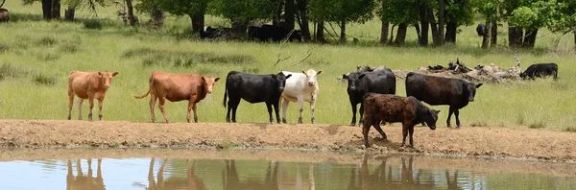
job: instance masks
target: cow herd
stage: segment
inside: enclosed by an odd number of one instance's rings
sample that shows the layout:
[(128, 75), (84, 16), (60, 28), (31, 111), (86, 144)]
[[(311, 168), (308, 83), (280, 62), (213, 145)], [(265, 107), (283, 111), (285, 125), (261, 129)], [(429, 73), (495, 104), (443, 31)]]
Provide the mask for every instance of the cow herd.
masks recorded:
[[(409, 145), (413, 147), (413, 139), (414, 125), (423, 124), (434, 130), (436, 126), (439, 111), (431, 109), (423, 103), (430, 105), (449, 105), (449, 111), (446, 123), (449, 128), (452, 114), (456, 119), (456, 127), (460, 128), (459, 110), (475, 99), (476, 91), (482, 84), (460, 79), (435, 76), (412, 72), (407, 74), (405, 80), (406, 97), (396, 96), (396, 76), (390, 69), (382, 67), (375, 68), (359, 66), (356, 70), (342, 75), (342, 79), (348, 82), (347, 90), (352, 111), (352, 126), (356, 125), (356, 117), (357, 105), (360, 104), (360, 123), (363, 127), (364, 142), (365, 146), (369, 146), (367, 137), (369, 129), (373, 127), (382, 135), (383, 139), (388, 138), (379, 124), (402, 122), (403, 138), (402, 145), (406, 145), (406, 138), (409, 134)], [(303, 123), (302, 113), (305, 101), (310, 104), (311, 114), (311, 123), (315, 123), (315, 106), (319, 93), (319, 85), (316, 77), (323, 72), (310, 69), (305, 71), (297, 72), (282, 71), (275, 74), (260, 75), (233, 71), (227, 73), (223, 104), (226, 109), (226, 122), (236, 122), (236, 112), (241, 99), (251, 103), (266, 103), (270, 123), (274, 122), (274, 115), (277, 123), (286, 123), (286, 113), (289, 102), (297, 102), (299, 112), (298, 123)], [(149, 104), (151, 121), (155, 122), (155, 108), (157, 104), (163, 116), (164, 122), (169, 123), (167, 114), (164, 107), (166, 100), (173, 102), (188, 100), (187, 115), (187, 121), (191, 123), (193, 111), (194, 122), (198, 122), (197, 109), (197, 103), (213, 92), (214, 86), (220, 78), (191, 73), (187, 74), (180, 74), (155, 71), (150, 75), (148, 91), (143, 95), (134, 97), (138, 99), (150, 96)], [(94, 99), (98, 100), (99, 114), (99, 120), (103, 119), (102, 110), (105, 94), (118, 72), (88, 72), (74, 71), (69, 74), (68, 99), (68, 119), (70, 120), (75, 97), (79, 97), (78, 109), (79, 119), (82, 119), (81, 107), (83, 100), (88, 99), (90, 105), (88, 119), (92, 121), (92, 112), (94, 105)], [(558, 68), (556, 64), (533, 64), (523, 73), (523, 77), (532, 78), (550, 75), (557, 79)]]

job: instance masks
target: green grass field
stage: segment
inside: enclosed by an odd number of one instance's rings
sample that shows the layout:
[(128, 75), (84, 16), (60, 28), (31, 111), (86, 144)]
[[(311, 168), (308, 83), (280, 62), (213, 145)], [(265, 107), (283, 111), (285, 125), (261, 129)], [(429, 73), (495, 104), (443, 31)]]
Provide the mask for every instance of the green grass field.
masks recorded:
[[(486, 84), (478, 90), (476, 100), (461, 110), (461, 119), (465, 127), (472, 126), (544, 128), (556, 130), (576, 129), (576, 57), (572, 35), (561, 36), (545, 31), (539, 33), (536, 50), (515, 50), (499, 47), (489, 50), (483, 50), (478, 47), (481, 40), (475, 33), (474, 26), (463, 27), (458, 36), (458, 44), (439, 48), (425, 48), (415, 47), (415, 35), (412, 28), (408, 34), (408, 47), (381, 47), (377, 45), (380, 25), (377, 19), (364, 24), (353, 24), (349, 27), (350, 37), (360, 38), (360, 43), (347, 45), (287, 44), (240, 42), (211, 42), (181, 37), (189, 23), (187, 17), (168, 16), (166, 28), (157, 31), (144, 28), (132, 28), (122, 26), (119, 18), (114, 17), (114, 8), (102, 9), (98, 16), (107, 20), (101, 30), (86, 29), (81, 22), (46, 22), (39, 19), (41, 10), (39, 4), (27, 7), (9, 1), (5, 7), (11, 9), (14, 22), (0, 24), (0, 87), (0, 119), (67, 119), (67, 74), (73, 70), (106, 70), (119, 72), (107, 94), (104, 107), (104, 119), (149, 122), (148, 99), (138, 100), (132, 96), (146, 93), (148, 86), (147, 82), (150, 72), (157, 70), (176, 72), (197, 72), (225, 78), (228, 71), (235, 70), (257, 73), (275, 73), (281, 70), (297, 71), (312, 68), (325, 71), (319, 76), (320, 92), (317, 108), (317, 123), (348, 124), (352, 118), (346, 90), (346, 84), (336, 79), (343, 74), (354, 70), (357, 65), (383, 65), (393, 69), (413, 70), (421, 66), (436, 64), (445, 64), (458, 58), (469, 66), (493, 63), (506, 68), (513, 65), (518, 57), (523, 67), (538, 62), (554, 62), (559, 64), (559, 79), (556, 83), (550, 79), (502, 84)], [(200, 122), (225, 122), (225, 109), (222, 105), (224, 89), (224, 79), (216, 84), (215, 92), (200, 103), (198, 113)], [(241, 102), (238, 112), (238, 122), (264, 122), (268, 120), (265, 105)], [(167, 103), (168, 118), (175, 122), (185, 122), (186, 102)], [(295, 104), (290, 104), (288, 120), (292, 123), (297, 122)], [(447, 106), (438, 106), (442, 111), (439, 122), (439, 126), (445, 126)], [(506, 28), (500, 27), (499, 44), (506, 44)], [(207, 24), (226, 25), (222, 19), (210, 17)], [(398, 80), (397, 93), (404, 96), (404, 80)], [(84, 10), (78, 13), (79, 18), (87, 18), (91, 15)], [(309, 122), (309, 109), (305, 109), (305, 121)], [(73, 118), (77, 118), (77, 111), (73, 109)], [(156, 119), (162, 118), (158, 111)], [(310, 57), (303, 60), (310, 53)]]

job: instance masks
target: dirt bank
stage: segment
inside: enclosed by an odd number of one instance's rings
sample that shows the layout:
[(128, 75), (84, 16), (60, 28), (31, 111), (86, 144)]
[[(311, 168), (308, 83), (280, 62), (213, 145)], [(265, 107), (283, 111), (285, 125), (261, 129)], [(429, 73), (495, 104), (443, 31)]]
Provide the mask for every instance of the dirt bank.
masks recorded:
[[(0, 120), (0, 148), (6, 149), (15, 148), (67, 148), (88, 147), (111, 148), (152, 148), (156, 147), (226, 149), (246, 148), (253, 149), (263, 148), (270, 149), (307, 149), (325, 151), (364, 152), (360, 147), (362, 143), (360, 127), (317, 125), (283, 125), (210, 123), (192, 124), (162, 124), (119, 122), (50, 121), (44, 120)], [(370, 142), (375, 145), (368, 152), (384, 152), (389, 153), (402, 152), (459, 156), (484, 157), (500, 157), (524, 159), (533, 159), (572, 162), (576, 162), (576, 133), (562, 132), (532, 129), (512, 129), (493, 127), (450, 129), (442, 127), (434, 131), (421, 127), (417, 128), (415, 134), (415, 149), (400, 148), (401, 138), (401, 128), (397, 126), (387, 126), (383, 128), (389, 137), (390, 142), (382, 142), (372, 138)], [(377, 137), (376, 132), (371, 130), (371, 137)]]

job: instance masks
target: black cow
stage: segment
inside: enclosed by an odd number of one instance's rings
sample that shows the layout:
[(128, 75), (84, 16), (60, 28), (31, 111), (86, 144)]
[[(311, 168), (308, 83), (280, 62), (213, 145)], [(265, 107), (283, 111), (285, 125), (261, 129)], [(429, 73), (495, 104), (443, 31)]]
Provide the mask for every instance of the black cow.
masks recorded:
[(473, 101), (476, 93), (476, 89), (482, 85), (482, 83), (477, 84), (464, 80), (460, 79), (440, 77), (421, 74), (411, 72), (407, 74), (405, 83), (406, 85), (406, 95), (414, 97), (431, 105), (449, 105), (449, 111), (447, 121), (447, 126), (450, 127), (450, 118), (453, 113), (455, 114), (457, 127), (460, 128), (459, 109), (465, 107), (468, 103)]
[(476, 30), (478, 36), (484, 36), (485, 32), (486, 32), (486, 28), (485, 24), (484, 24), (480, 23), (482, 24), (478, 24)]
[(343, 79), (346, 79), (348, 82), (347, 93), (348, 93), (353, 115), (352, 117), (351, 126), (354, 126), (356, 123), (356, 118), (357, 104), (360, 104), (360, 123), (362, 123), (362, 118), (364, 110), (362, 101), (366, 93), (371, 92), (375, 93), (388, 94), (395, 94), (396, 90), (396, 79), (394, 74), (391, 70), (387, 68), (370, 71), (358, 71), (343, 75)]
[[(272, 110), (272, 106), (274, 107), (277, 123), (280, 123), (278, 106), (280, 97), (284, 89), (286, 79), (292, 75), (284, 75), (283, 73), (264, 75), (258, 75), (243, 73), (235, 71), (230, 71), (227, 76), (226, 85), (223, 104), (226, 108), (226, 99), (229, 98), (228, 103), (228, 107), (226, 117), (226, 122), (236, 122), (236, 111), (241, 99), (243, 99), (251, 103), (265, 102), (268, 110), (270, 123), (273, 123)], [(230, 114), (232, 114), (232, 118), (230, 121)]]
[(225, 37), (231, 33), (231, 28), (219, 27), (217, 27), (205, 26), (201, 32), (200, 30), (200, 38), (203, 39), (214, 39), (218, 38)]
[(292, 31), (280, 26), (272, 25), (268, 24), (264, 24), (260, 26), (248, 26), (248, 35), (249, 39), (254, 40), (258, 40), (263, 42), (271, 40), (277, 42), (283, 40), (287, 38), (291, 41), (302, 41), (302, 35), (300, 30), (294, 30)]
[(529, 66), (525, 71), (520, 74), (520, 77), (525, 80), (528, 79), (532, 79), (533, 81), (536, 77), (540, 77), (553, 76), (553, 80), (557, 80), (558, 69), (558, 65), (554, 63), (542, 63), (538, 64), (534, 64)]

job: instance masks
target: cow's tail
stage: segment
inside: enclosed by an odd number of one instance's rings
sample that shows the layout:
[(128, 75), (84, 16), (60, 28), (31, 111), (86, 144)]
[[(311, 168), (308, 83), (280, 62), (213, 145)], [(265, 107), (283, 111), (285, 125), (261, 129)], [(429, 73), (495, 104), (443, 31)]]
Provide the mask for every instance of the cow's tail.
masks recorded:
[(227, 88), (225, 88), (225, 90), (223, 100), (223, 105), (226, 109), (227, 95)]
[(144, 95), (138, 96), (133, 96), (137, 99), (141, 99), (144, 98), (150, 94), (151, 90), (151, 88), (149, 88), (149, 89)]

